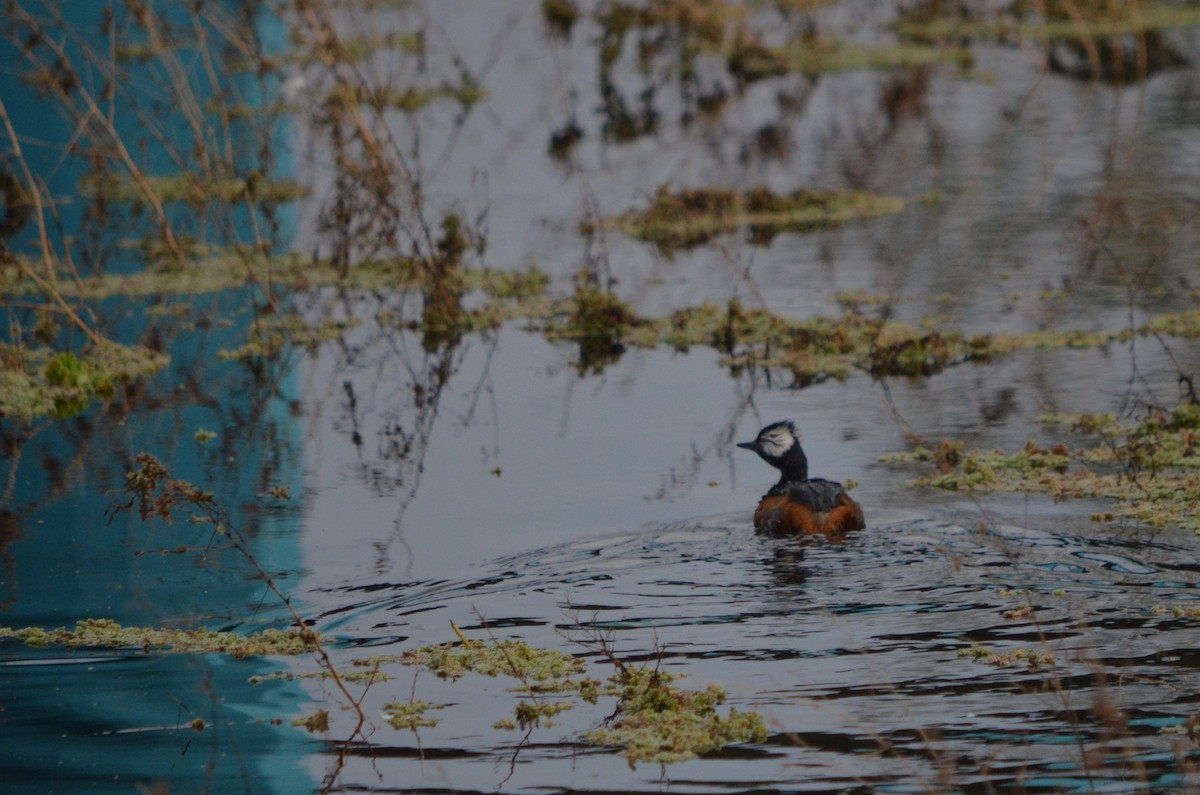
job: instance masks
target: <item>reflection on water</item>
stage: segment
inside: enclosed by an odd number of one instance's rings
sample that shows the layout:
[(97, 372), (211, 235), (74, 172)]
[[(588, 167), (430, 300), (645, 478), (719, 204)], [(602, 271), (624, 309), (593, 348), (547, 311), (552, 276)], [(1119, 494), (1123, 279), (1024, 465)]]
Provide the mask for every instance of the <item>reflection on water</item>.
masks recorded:
[[(3, 763), (6, 792), (134, 791), (138, 783), (169, 782), (173, 792), (232, 791), (250, 781), (262, 781), (261, 791), (302, 792), (314, 786), (310, 774), (295, 763), (304, 750), (273, 720), (293, 709), (297, 699), (294, 684), (270, 681), (256, 688), (247, 685), (247, 677), (272, 670), (265, 662), (198, 659), (184, 655), (127, 653), (70, 654), (32, 650), (7, 651), (0, 665), (4, 736)], [(291, 759), (291, 764), (262, 765), (264, 761)]]
[[(274, 577), (333, 644), (335, 662), (455, 639), (450, 627), (577, 652), (603, 677), (606, 643), (620, 660), (686, 673), (688, 686), (723, 685), (738, 708), (759, 710), (771, 723), (770, 739), (672, 767), (629, 770), (613, 751), (575, 742), (610, 716), (611, 705), (580, 706), (530, 734), (493, 729), (517, 697), (483, 676), (452, 683), (408, 669), (363, 689), (367, 714), (412, 695), (447, 705), (437, 726), (404, 733), (377, 719), (366, 737), (353, 737), (331, 688), (321, 680), (247, 682), (285, 663), (118, 652), (76, 654), (0, 645), (0, 751), (5, 785), (24, 791), (149, 788), (166, 781), (174, 791), (434, 790), (445, 791), (1090, 791), (1196, 789), (1196, 751), (1186, 725), (1200, 701), (1196, 606), (1199, 541), (1191, 537), (1106, 535), (1089, 525), (1090, 503), (1003, 496), (977, 501), (916, 492), (876, 458), (917, 438), (1012, 448), (1036, 433), (1040, 412), (1110, 411), (1171, 402), (1200, 359), (1187, 338), (1140, 338), (1087, 350), (1032, 350), (911, 380), (859, 372), (797, 391), (795, 373), (720, 365), (721, 340), (686, 351), (639, 347), (602, 327), (562, 345), (505, 317), (483, 332), (456, 325), (474, 305), (457, 260), (504, 271), (534, 263), (553, 279), (553, 295), (609, 285), (642, 317), (671, 318), (678, 308), (739, 303), (793, 319), (836, 316), (853, 303), (886, 317), (971, 333), (1121, 329), (1194, 304), (1197, 97), (1195, 69), (1170, 68), (1195, 49), (1193, 31), (1120, 39), (1112, 56), (1141, 39), (1157, 53), (1137, 77), (1057, 44), (1044, 67), (1117, 82), (1088, 83), (1042, 71), (1040, 48), (982, 39), (972, 43), (973, 72), (938, 65), (779, 75), (776, 60), (734, 72), (678, 20), (609, 31), (594, 7), (548, 38), (538, 2), (439, 2), (338, 4), (311, 29), (270, 18), (258, 35), (273, 41), (301, 31), (299, 52), (232, 71), (257, 82), (224, 123), (289, 85), (283, 112), (300, 120), (290, 151), (271, 117), (226, 130), (231, 160), (285, 173), (296, 159), (310, 197), (248, 234), (246, 201), (212, 215), (188, 201), (171, 202), (169, 215), (205, 241), (277, 243), (348, 273), (358, 257), (426, 255), (415, 291), (337, 286), (267, 293), (253, 272), (245, 292), (93, 302), (97, 327), (171, 351), (173, 368), (74, 421), (25, 428), (5, 420), (0, 537), (0, 620), (57, 627), (85, 617), (251, 630), (283, 615), (239, 560), (174, 526), (102, 521), (133, 454), (147, 449), (219, 499)], [(760, 183), (782, 194), (804, 187), (864, 189), (909, 200), (905, 213), (807, 234), (724, 235), (672, 258), (607, 228), (580, 235), (580, 223), (642, 207), (660, 187), (746, 190)], [(785, 416), (799, 420), (815, 475), (856, 481), (869, 526), (840, 544), (755, 537), (749, 514), (771, 477), (731, 456), (730, 441)], [(895, 6), (751, 4), (750, 31), (814, 46), (838, 37), (892, 40)], [(75, 125), (33, 159), (62, 203), (63, 248), (144, 235), (72, 200), (84, 164), (66, 155)], [(313, 320), (360, 321), (331, 340), (241, 364), (217, 356), (281, 307)], [(180, 168), (198, 147), (180, 117), (147, 134), (173, 156), (136, 146), (143, 118), (116, 112), (143, 167)], [(50, 139), (40, 89), (22, 83), (23, 118), (12, 86), (3, 100), (26, 140)], [(431, 90), (427, 109), (347, 101), (358, 88)], [(178, 104), (162, 78), (146, 91), (123, 86), (147, 119)], [(212, 2), (185, 6), (214, 26), (175, 25), (235, 45)], [(310, 737), (289, 722), (326, 706), (334, 728)], [(33, 337), (43, 320), (23, 297), (5, 312)], [(632, 322), (601, 294), (592, 314), (617, 326)], [(347, 61), (317, 65), (337, 29)], [(52, 55), (60, 34), (16, 37)], [(171, 49), (161, 77), (187, 81)], [(282, 508), (262, 495), (285, 485), (295, 498)], [(211, 106), (187, 118), (208, 134)], [(461, 240), (448, 225), (450, 211), (467, 227)], [(133, 61), (156, 54), (138, 39)], [(255, 16), (262, 4), (228, 4)]]

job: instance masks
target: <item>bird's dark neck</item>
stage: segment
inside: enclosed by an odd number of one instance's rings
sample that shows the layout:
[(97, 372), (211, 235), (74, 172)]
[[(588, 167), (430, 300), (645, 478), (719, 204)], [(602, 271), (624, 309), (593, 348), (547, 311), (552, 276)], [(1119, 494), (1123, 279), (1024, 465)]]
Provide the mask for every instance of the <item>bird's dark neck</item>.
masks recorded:
[(800, 483), (808, 480), (808, 472), (807, 459), (800, 445), (796, 444), (774, 463), (781, 470), (781, 477), (776, 489), (792, 483)]

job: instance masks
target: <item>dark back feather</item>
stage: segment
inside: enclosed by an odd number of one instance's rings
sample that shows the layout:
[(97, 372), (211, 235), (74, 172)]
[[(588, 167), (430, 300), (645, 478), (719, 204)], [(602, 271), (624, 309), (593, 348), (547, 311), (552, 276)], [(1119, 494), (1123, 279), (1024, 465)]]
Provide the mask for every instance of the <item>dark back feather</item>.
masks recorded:
[(818, 478), (800, 482), (780, 483), (773, 487), (766, 496), (787, 495), (789, 498), (810, 506), (815, 511), (821, 513), (827, 512), (838, 506), (847, 494), (841, 484), (833, 481)]

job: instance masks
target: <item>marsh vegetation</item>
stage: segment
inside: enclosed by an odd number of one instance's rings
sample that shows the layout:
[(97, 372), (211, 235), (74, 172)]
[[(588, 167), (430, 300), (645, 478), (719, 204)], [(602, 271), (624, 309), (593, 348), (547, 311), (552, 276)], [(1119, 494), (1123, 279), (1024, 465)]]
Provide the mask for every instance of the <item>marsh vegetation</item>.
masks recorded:
[[(1196, 628), (1200, 297), (1196, 276), (1200, 14), (1190, 3), (626, 0), (460, 3), (201, 2), (114, 3), (12, 2), (0, 8), (7, 73), (0, 94), (0, 443), (0, 652), (11, 702), (0, 717), (0, 755), (17, 786), (338, 792), (430, 786), (459, 791), (587, 788), (780, 791), (896, 788), (925, 792), (1188, 790), (1197, 785)], [(843, 543), (755, 538), (748, 517), (766, 481), (730, 450), (767, 420), (797, 418), (815, 474), (853, 482), (869, 527)]]

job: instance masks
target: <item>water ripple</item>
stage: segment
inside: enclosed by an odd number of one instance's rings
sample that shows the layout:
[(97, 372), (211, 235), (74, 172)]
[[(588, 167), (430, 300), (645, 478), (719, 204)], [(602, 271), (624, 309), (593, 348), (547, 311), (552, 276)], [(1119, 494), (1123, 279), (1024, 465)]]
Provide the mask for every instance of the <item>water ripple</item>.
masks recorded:
[[(1078, 748), (1091, 742), (1088, 760), (1113, 753), (1121, 759), (1175, 759), (1175, 740), (1158, 730), (1181, 725), (1192, 710), (1179, 700), (1200, 693), (1200, 652), (1193, 651), (1197, 621), (1173, 610), (1195, 604), (1200, 543), (1190, 538), (1114, 539), (1008, 526), (963, 525), (948, 517), (901, 513), (877, 516), (871, 527), (837, 545), (821, 539), (774, 539), (755, 536), (740, 513), (538, 549), (488, 562), (473, 578), (457, 581), (375, 582), (326, 591), (343, 604), (324, 613), (319, 627), (336, 634), (449, 641), (442, 618), (498, 633), (560, 648), (566, 639), (607, 635), (618, 656), (630, 663), (685, 667), (690, 676), (727, 685), (738, 708), (759, 708), (779, 730), (765, 746), (779, 751), (764, 757), (754, 749), (728, 750), (756, 760), (738, 785), (775, 789), (801, 766), (818, 790), (857, 776), (883, 791), (896, 759), (975, 760), (963, 789), (1004, 787), (1021, 778), (1072, 787), (1092, 779), (1098, 790), (1125, 779), (1106, 764), (1083, 764)], [(1033, 668), (1018, 656), (1002, 667), (958, 655), (973, 646), (999, 656), (1030, 648), (1047, 656)], [(880, 754), (877, 771), (863, 769), (863, 753)], [(1142, 767), (1139, 775), (1166, 778), (1169, 772)], [(1138, 721), (1114, 719), (1113, 703)], [(489, 740), (482, 733), (473, 741), (485, 748)]]

